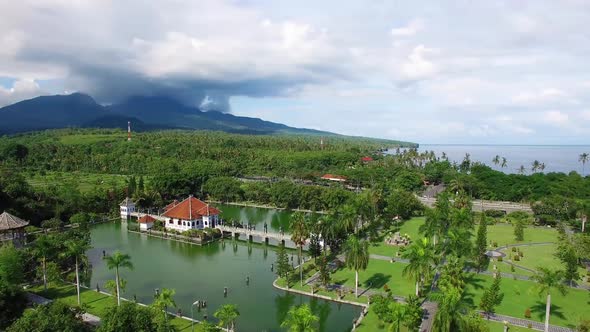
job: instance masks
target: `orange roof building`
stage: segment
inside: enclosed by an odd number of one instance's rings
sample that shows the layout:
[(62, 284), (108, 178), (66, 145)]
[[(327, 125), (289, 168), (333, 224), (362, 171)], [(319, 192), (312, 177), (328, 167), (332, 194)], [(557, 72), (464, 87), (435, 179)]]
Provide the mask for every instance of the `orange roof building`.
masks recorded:
[(165, 223), (166, 228), (184, 231), (191, 229), (196, 229), (211, 228), (215, 227), (219, 219), (220, 210), (196, 198), (191, 195), (186, 199), (180, 202), (175, 201), (166, 206), (163, 216), (166, 218)]
[(325, 180), (333, 181), (338, 182), (346, 182), (347, 180), (347, 178), (346, 177), (332, 174), (326, 174), (321, 177), (321, 178)]
[(155, 218), (147, 214), (139, 218), (137, 222), (139, 223), (140, 230), (144, 231), (152, 228), (154, 223), (156, 220)]

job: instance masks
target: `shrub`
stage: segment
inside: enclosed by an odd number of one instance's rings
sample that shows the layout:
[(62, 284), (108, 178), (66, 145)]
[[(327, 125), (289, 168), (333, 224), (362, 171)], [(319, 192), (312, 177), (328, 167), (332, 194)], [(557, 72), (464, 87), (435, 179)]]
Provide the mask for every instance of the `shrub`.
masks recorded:
[(520, 261), (520, 257), (517, 255), (516, 254), (513, 258), (514, 261)]
[(496, 248), (498, 247), (498, 244), (495, 240), (492, 244), (493, 247)]
[(490, 209), (492, 210), (485, 210), (484, 213), (486, 216), (494, 218), (501, 218), (501, 217), (505, 216), (505, 212), (501, 210), (496, 210)]
[(513, 252), (517, 252), (517, 248), (516, 247), (512, 247), (511, 251)]
[(497, 259), (498, 262), (502, 262), (503, 261), (503, 257), (501, 256), (500, 255)]
[(525, 310), (524, 317), (527, 318), (531, 318), (531, 310), (532, 309), (528, 308)]
[(386, 283), (383, 287), (384, 291), (386, 292), (390, 292), (390, 289), (388, 285)]
[(511, 272), (515, 272), (515, 269), (514, 265), (511, 265)]

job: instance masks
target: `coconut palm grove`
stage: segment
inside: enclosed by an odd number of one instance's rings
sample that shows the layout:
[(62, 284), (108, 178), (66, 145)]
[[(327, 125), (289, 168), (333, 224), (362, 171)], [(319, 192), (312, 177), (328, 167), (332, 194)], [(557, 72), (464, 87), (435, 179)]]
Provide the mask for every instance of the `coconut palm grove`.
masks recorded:
[(275, 331), (529, 331), (586, 331), (590, 317), (590, 236), (585, 226), (590, 207), (590, 177), (575, 172), (557, 173), (507, 174), (491, 159), (489, 165), (466, 158), (459, 164), (429, 151), (420, 152), (414, 143), (335, 136), (255, 136), (203, 131), (153, 131), (136, 133), (130, 141), (125, 131), (106, 129), (61, 129), (0, 137), (0, 197), (2, 244), (0, 248), (1, 328), (10, 331)]

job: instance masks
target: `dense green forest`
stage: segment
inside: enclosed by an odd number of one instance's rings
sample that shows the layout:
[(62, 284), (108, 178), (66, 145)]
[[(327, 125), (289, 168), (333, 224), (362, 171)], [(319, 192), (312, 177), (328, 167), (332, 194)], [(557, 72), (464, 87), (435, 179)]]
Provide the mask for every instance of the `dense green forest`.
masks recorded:
[[(355, 191), (372, 190), (383, 203), (396, 194), (400, 200), (400, 193), (420, 193), (428, 184), (444, 184), (451, 192), (464, 191), (474, 198), (532, 203), (538, 215), (546, 220), (569, 218), (587, 207), (590, 196), (590, 177), (583, 177), (575, 172), (569, 174), (537, 172), (531, 175), (506, 174), (466, 159), (459, 165), (431, 152), (418, 153), (412, 144), (393, 141), (345, 137), (328, 137), (322, 145), (318, 136), (256, 136), (204, 131), (165, 131), (138, 133), (128, 142), (124, 131), (116, 130), (97, 130), (63, 129), (0, 137), (0, 210), (10, 209), (35, 223), (55, 217), (65, 220), (78, 211), (109, 212), (116, 208), (119, 201), (127, 195), (145, 207), (162, 206), (172, 199), (192, 194), (205, 198), (224, 201), (248, 201), (288, 208), (300, 208), (314, 210), (330, 210), (354, 199)], [(348, 180), (346, 186), (319, 179), (327, 173), (345, 176)], [(383, 148), (391, 148), (391, 154), (382, 154)], [(365, 156), (370, 156), (372, 161), (362, 161)]]

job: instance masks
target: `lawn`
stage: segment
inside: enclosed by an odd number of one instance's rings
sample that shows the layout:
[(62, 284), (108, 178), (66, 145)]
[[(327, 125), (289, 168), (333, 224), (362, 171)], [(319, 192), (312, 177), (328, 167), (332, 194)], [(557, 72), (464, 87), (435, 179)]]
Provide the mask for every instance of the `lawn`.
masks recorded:
[[(487, 321), (487, 323), (490, 332), (503, 332), (504, 330), (504, 324), (499, 322), (491, 321)], [(537, 331), (535, 330), (524, 327), (509, 325), (509, 331), (512, 332), (524, 332)]]
[[(425, 220), (425, 217), (414, 217), (409, 220), (402, 222), (400, 227), (398, 231), (402, 234), (408, 234), (412, 240), (415, 240), (421, 237), (420, 236), (418, 230), (420, 226), (424, 224)], [(371, 244), (370, 249), (370, 253), (380, 255), (391, 257), (397, 252), (399, 247), (388, 245), (384, 243), (384, 237), (377, 243)]]
[[(503, 302), (497, 308), (497, 313), (511, 316), (519, 318), (525, 318), (524, 313), (527, 308), (531, 308), (532, 316), (530, 320), (543, 321), (545, 309), (545, 297), (539, 297), (535, 289), (536, 284), (530, 281), (515, 280), (506, 277), (502, 279), (501, 286), (502, 291), (505, 295)], [(571, 327), (576, 325), (581, 319), (590, 317), (590, 297), (588, 291), (570, 288), (565, 296), (557, 292), (552, 292), (552, 305), (550, 323), (554, 325), (568, 326)], [(474, 306), (478, 305), (483, 291), (491, 285), (493, 277), (485, 275), (473, 275), (469, 281), (466, 289)]]
[[(93, 290), (82, 288), (81, 293), (82, 306), (87, 312), (100, 317), (104, 316), (108, 309), (109, 308), (116, 305), (116, 301), (114, 297), (97, 292)], [(71, 306), (77, 306), (77, 302), (76, 289), (75, 285), (65, 284), (59, 284), (50, 286), (45, 292), (42, 285), (30, 288), (29, 291), (50, 299), (59, 300)], [(175, 326), (180, 331), (190, 331), (191, 325), (190, 321), (170, 315), (171, 319), (171, 324)], [(195, 331), (200, 331), (200, 325), (196, 324), (195, 327)]]
[[(366, 271), (359, 271), (359, 292), (369, 287), (382, 290), (386, 284), (394, 295), (403, 296), (407, 296), (415, 293), (415, 282), (402, 276), (402, 271), (406, 264), (397, 262), (391, 263), (388, 261), (374, 259), (370, 259)], [(355, 276), (355, 272), (349, 269), (343, 267), (331, 275), (332, 283), (344, 285), (350, 288), (354, 288)]]
[(524, 229), (524, 241), (516, 241), (514, 237), (514, 228), (512, 225), (502, 224), (497, 224), (495, 225), (491, 225), (487, 227), (487, 238), (490, 243), (495, 242), (500, 246), (504, 246), (509, 244), (539, 242), (557, 242), (557, 238), (558, 234), (556, 229), (549, 228), (534, 227), (530, 226)]

